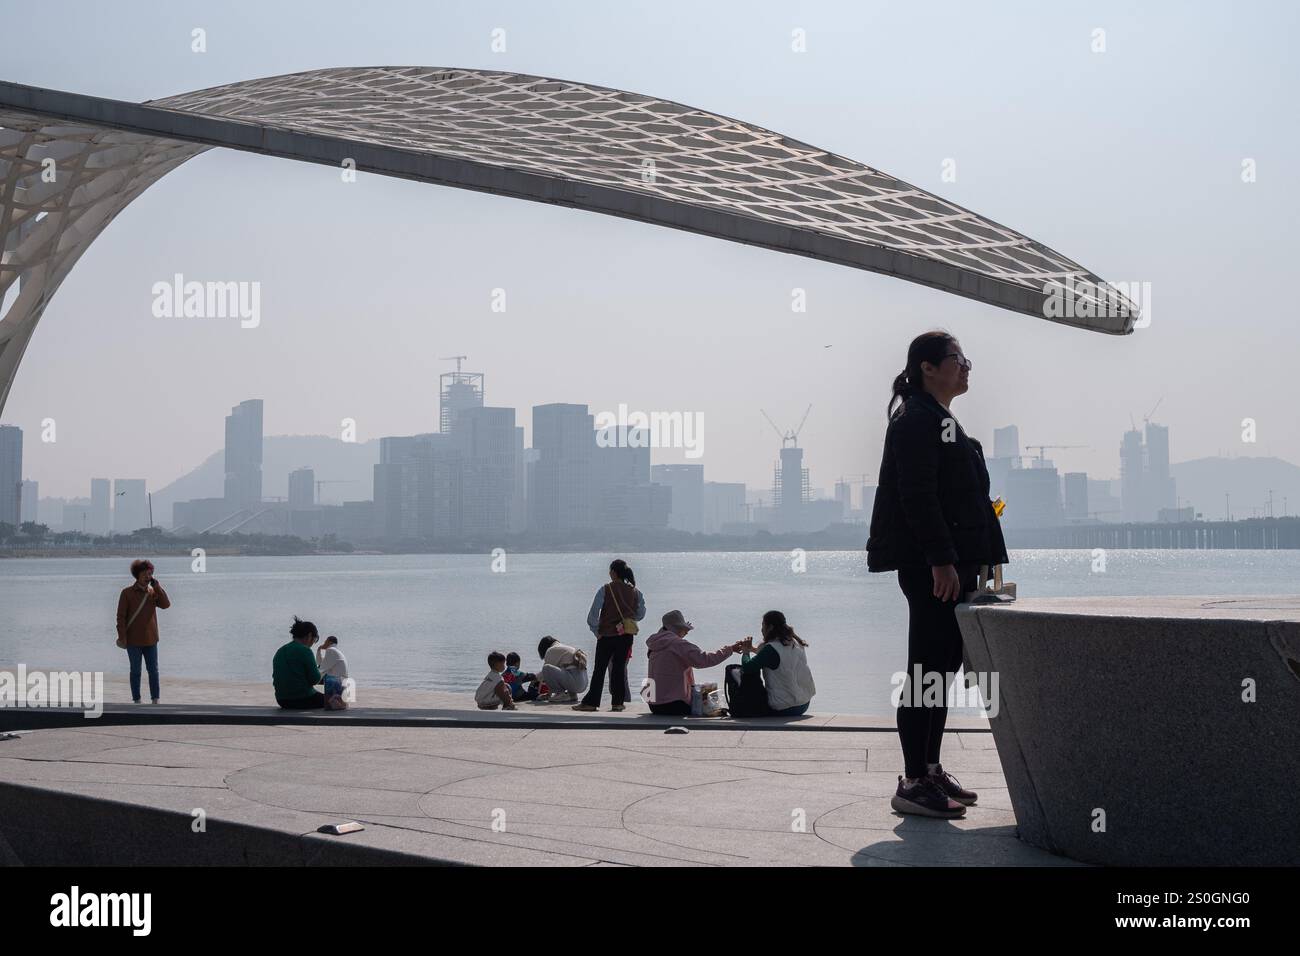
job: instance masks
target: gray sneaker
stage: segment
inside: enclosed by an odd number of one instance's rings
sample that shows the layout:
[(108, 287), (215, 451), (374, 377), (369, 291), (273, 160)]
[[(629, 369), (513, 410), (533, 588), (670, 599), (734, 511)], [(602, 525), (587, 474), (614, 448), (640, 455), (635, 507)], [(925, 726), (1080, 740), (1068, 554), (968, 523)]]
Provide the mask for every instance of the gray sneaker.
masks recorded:
[(954, 819), (964, 817), (965, 807), (949, 798), (930, 777), (922, 778), (910, 788), (904, 786), (903, 778), (900, 774), (897, 791), (891, 801), (891, 807), (901, 814), (909, 814), (947, 819)]
[(929, 775), (929, 779), (933, 781), (946, 796), (962, 805), (971, 806), (977, 802), (977, 794), (962, 787), (955, 777), (947, 772), (939, 765), (935, 771)]

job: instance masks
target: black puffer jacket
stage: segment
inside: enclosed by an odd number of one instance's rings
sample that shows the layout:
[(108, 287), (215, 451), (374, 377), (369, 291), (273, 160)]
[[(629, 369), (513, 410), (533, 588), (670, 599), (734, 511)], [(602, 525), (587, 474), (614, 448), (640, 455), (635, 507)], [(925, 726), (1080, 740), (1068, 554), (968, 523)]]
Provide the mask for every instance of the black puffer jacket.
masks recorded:
[[(869, 572), (888, 571), (902, 567), (935, 566), (964, 563), (989, 564), (1009, 562), (1000, 524), (988, 497), (990, 481), (980, 443), (966, 435), (958, 422), (931, 394), (921, 389), (906, 400), (888, 425), (867, 546)], [(951, 419), (952, 424), (945, 442), (945, 425)]]

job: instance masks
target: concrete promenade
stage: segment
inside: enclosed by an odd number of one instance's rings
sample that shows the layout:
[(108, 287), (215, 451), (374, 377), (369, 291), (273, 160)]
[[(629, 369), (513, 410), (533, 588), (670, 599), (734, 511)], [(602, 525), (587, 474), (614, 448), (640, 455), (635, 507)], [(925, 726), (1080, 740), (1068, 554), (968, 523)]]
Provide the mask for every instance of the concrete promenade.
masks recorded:
[[(465, 706), (467, 696), (411, 691), (364, 691), (365, 704), (341, 713), (288, 714), (265, 704), (268, 687), (172, 679), (164, 680), (165, 705), (110, 704), (102, 719), (65, 718), (61, 728), (53, 711), (0, 711), (0, 726), (47, 724), (0, 742), (0, 861), (12, 864), (251, 864), (688, 865), (1076, 865), (1018, 841), (1007, 790), (986, 720), (953, 717), (943, 756), (944, 766), (981, 795), (964, 820), (944, 821), (897, 816), (888, 806), (902, 763), (892, 720), (828, 714), (781, 722), (661, 719), (634, 703), (625, 714), (578, 714), (563, 706), (521, 706), (516, 713), (482, 712)], [(352, 819), (367, 829), (344, 837), (317, 834), (317, 827)], [(111, 680), (109, 700), (125, 699), (124, 680)], [(195, 832), (195, 810), (203, 810), (206, 832)], [(669, 726), (687, 726), (689, 735), (665, 734)]]

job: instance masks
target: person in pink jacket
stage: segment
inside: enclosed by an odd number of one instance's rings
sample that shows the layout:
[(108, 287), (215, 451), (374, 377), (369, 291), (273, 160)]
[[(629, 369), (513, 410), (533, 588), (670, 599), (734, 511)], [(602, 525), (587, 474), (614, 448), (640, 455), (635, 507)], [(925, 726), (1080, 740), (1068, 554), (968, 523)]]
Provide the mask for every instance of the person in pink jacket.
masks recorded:
[(691, 700), (694, 681), (694, 667), (713, 667), (742, 650), (743, 642), (725, 646), (715, 651), (707, 652), (684, 638), (694, 627), (679, 610), (673, 610), (662, 616), (662, 629), (647, 639), (648, 657), (648, 699), (651, 712), (655, 714), (677, 716), (689, 716), (691, 712)]

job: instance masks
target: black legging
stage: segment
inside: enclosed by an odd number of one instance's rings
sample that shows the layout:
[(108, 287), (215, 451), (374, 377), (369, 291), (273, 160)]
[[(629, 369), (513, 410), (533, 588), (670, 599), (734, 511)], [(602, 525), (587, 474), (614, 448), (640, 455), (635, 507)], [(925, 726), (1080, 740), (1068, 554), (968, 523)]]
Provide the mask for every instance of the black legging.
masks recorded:
[(628, 656), (634, 639), (632, 635), (612, 635), (597, 637), (596, 653), (590, 686), (581, 703), (598, 707), (603, 693), (606, 671), (609, 670), (611, 702), (615, 706), (626, 703), (628, 684), (627, 670)]
[[(932, 672), (954, 676), (963, 661), (963, 643), (954, 611), (960, 600), (942, 601), (933, 596), (933, 578), (930, 566), (898, 569), (898, 583), (907, 599), (909, 607), (907, 678), (897, 713), (897, 724), (908, 778), (925, 777), (928, 764), (940, 762), (940, 752), (947, 714), (946, 702), (948, 683), (945, 677), (941, 704), (937, 706), (913, 706), (912, 697), (921, 695), (925, 688), (924, 676)], [(977, 583), (978, 565), (957, 565), (962, 594), (974, 589)], [(922, 687), (914, 688), (913, 675), (919, 663), (923, 680)]]

